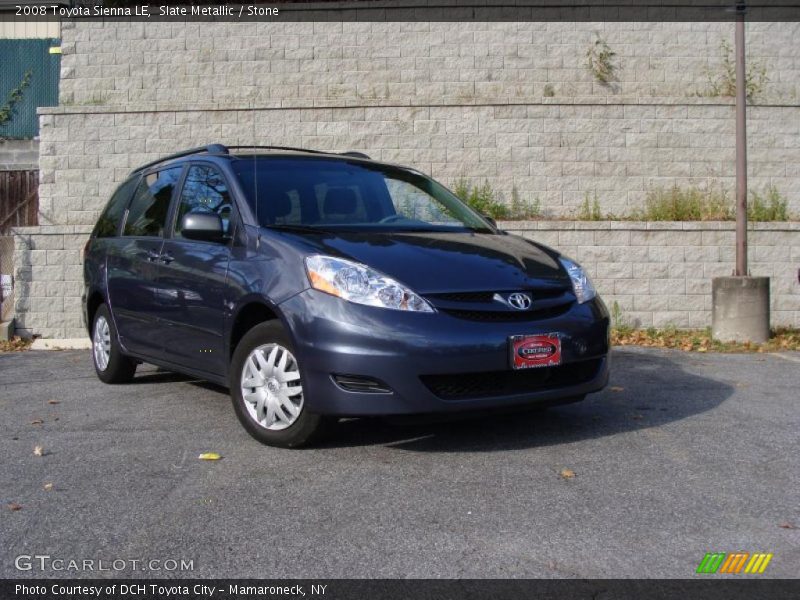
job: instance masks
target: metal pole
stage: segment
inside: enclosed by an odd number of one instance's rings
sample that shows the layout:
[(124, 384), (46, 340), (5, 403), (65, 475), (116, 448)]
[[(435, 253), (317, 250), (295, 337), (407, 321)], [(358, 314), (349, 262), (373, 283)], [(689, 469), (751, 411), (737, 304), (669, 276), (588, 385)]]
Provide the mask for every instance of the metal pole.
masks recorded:
[(746, 144), (746, 100), (745, 47), (745, 29), (744, 25), (745, 11), (744, 3), (738, 3), (735, 30), (736, 77), (736, 234), (736, 266), (734, 276), (748, 276), (747, 253), (747, 167)]

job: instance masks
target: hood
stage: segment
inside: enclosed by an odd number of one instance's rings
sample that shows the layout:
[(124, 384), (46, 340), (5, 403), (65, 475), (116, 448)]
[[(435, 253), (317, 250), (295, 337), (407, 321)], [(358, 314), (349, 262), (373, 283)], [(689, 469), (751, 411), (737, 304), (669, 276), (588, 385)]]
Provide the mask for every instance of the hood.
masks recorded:
[(517, 236), (474, 233), (424, 232), (328, 232), (295, 234), (282, 232), (281, 235), (290, 236), (303, 247), (296, 248), (310, 254), (316, 253), (343, 257), (362, 263), (400, 281), (421, 294), (464, 291), (505, 291), (546, 287), (570, 287), (570, 280), (557, 259), (558, 253)]

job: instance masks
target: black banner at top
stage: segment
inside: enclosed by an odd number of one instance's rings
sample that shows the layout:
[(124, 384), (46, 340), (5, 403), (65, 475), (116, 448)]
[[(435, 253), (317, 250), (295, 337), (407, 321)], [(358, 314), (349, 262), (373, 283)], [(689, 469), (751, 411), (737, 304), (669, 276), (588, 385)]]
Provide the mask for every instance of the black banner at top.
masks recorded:
[(270, 21), (283, 22), (306, 21), (351, 21), (456, 22), (460, 21), (503, 22), (591, 21), (595, 22), (626, 21), (730, 21), (743, 11), (749, 21), (800, 21), (800, 0), (753, 0), (746, 2), (731, 0), (433, 0), (320, 0), (314, 1), (292, 0), (269, 0), (250, 3), (231, 3), (175, 0), (161, 3), (130, 2), (123, 0), (21, 0), (17, 2), (0, 0), (0, 20), (52, 20), (91, 19), (156, 21), (217, 21), (240, 22)]

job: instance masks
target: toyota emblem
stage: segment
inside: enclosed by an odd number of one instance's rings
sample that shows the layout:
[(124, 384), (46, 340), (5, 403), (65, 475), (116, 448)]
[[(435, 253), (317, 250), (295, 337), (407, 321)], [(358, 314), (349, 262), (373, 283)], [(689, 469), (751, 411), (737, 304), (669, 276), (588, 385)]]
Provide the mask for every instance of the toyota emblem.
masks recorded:
[(518, 293), (513, 293), (508, 296), (508, 304), (512, 307), (519, 310), (526, 310), (530, 308), (532, 304), (532, 300), (530, 296), (526, 294), (517, 292)]

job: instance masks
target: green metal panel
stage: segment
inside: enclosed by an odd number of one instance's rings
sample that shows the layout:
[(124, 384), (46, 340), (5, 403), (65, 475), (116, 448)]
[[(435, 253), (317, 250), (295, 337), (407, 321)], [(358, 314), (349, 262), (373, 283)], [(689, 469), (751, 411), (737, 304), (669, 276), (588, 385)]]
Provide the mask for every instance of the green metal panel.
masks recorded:
[(56, 106), (58, 102), (58, 88), (60, 69), (60, 54), (50, 54), (49, 49), (61, 45), (58, 39), (0, 39), (0, 108), (5, 106), (9, 99), (9, 94), (23, 82), (26, 72), (30, 71), (31, 75), (29, 85), (23, 90), (21, 99), (14, 104), (11, 119), (0, 125), (0, 137), (20, 139), (29, 139), (38, 135), (38, 119), (36, 113), (37, 107), (46, 106)]

